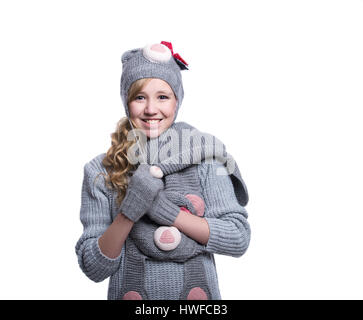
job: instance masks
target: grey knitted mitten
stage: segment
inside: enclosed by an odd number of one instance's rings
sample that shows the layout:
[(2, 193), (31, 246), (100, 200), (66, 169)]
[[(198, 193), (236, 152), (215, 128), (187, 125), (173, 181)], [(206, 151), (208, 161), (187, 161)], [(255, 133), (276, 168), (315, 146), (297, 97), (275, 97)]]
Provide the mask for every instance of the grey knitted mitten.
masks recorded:
[(150, 165), (146, 164), (140, 164), (137, 169), (133, 174), (131, 178), (124, 198), (119, 209), (126, 217), (135, 222), (139, 220), (147, 211), (151, 206), (153, 201), (158, 193), (164, 186), (162, 179), (156, 178), (150, 174)]
[(147, 214), (151, 220), (161, 225), (169, 226), (173, 225), (180, 211), (180, 207), (184, 207), (194, 214), (196, 213), (195, 209), (191, 201), (186, 198), (181, 194), (173, 191), (161, 190), (158, 194), (154, 200), (150, 209)]
[(192, 166), (179, 172), (165, 176), (165, 189), (159, 192), (154, 201), (150, 209), (147, 213), (151, 220), (161, 225), (169, 226), (173, 225), (181, 207), (185, 208), (195, 215), (203, 216), (204, 212), (204, 202), (201, 197), (202, 197), (199, 190), (200, 184), (198, 179), (196, 166)]

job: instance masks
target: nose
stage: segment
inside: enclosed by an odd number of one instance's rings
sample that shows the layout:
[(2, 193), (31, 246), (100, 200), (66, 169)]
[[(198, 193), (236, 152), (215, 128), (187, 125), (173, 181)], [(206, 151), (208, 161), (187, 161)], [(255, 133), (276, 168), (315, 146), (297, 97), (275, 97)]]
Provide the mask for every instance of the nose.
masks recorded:
[(148, 99), (145, 107), (144, 112), (145, 114), (149, 114), (153, 115), (157, 113), (158, 110), (155, 104), (156, 103), (150, 100), (152, 99)]

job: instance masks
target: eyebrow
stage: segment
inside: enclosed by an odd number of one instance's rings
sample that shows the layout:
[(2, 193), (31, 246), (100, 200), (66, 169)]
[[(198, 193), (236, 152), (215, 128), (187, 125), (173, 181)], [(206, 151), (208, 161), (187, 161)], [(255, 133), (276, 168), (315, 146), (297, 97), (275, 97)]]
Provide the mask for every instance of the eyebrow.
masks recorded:
[[(167, 91), (160, 90), (156, 92), (157, 94), (161, 93), (165, 94), (169, 94), (169, 95), (173, 93), (169, 91)], [(140, 91), (139, 94), (146, 94), (144, 91)]]

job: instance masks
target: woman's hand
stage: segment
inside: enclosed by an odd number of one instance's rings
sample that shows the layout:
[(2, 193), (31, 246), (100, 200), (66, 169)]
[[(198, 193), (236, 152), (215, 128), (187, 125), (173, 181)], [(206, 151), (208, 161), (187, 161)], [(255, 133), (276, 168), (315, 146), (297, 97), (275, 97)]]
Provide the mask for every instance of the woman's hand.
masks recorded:
[(134, 173), (131, 178), (124, 198), (119, 209), (127, 218), (134, 222), (138, 221), (148, 210), (151, 206), (154, 200), (158, 193), (164, 186), (162, 179), (154, 177), (150, 172), (150, 165), (146, 164), (140, 164), (136, 171)]

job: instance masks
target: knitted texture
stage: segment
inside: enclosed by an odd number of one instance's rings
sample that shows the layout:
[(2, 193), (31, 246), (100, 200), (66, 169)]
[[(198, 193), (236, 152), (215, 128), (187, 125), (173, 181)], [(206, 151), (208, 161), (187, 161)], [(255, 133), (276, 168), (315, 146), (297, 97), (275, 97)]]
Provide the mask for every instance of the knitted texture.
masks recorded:
[[(178, 234), (181, 238), (177, 242), (170, 232), (166, 234), (163, 241), (161, 235), (156, 233), (156, 229), (159, 230), (158, 225), (153, 225), (148, 221), (141, 221), (136, 223), (130, 233), (130, 237), (133, 241), (136, 247), (140, 250), (139, 254), (144, 255), (146, 259), (149, 257), (160, 260), (180, 261), (185, 262), (184, 271), (184, 284), (183, 291), (180, 297), (182, 299), (194, 299), (199, 296), (207, 299), (211, 298), (209, 287), (206, 281), (204, 265), (201, 263), (199, 255), (203, 247), (193, 239), (181, 234), (176, 228)], [(197, 170), (195, 164), (185, 168), (179, 172), (168, 175), (167, 178), (175, 175), (179, 179), (174, 179), (177, 184), (177, 188), (172, 191), (175, 194), (180, 194), (181, 197), (188, 192), (196, 192), (199, 196), (200, 183), (199, 183)], [(160, 217), (164, 218), (166, 213), (170, 210), (179, 212), (181, 210), (174, 210), (168, 206), (166, 200), (170, 201), (165, 197), (163, 203), (159, 203), (155, 206), (158, 211), (155, 217)], [(128, 257), (134, 253), (126, 249), (126, 268), (133, 267), (133, 272), (143, 276), (144, 267), (141, 263), (133, 265), (128, 262)], [(129, 283), (129, 288), (134, 288), (138, 287), (140, 282), (144, 284), (144, 278), (140, 277), (129, 280), (127, 277), (124, 281)], [(135, 296), (135, 292), (132, 290), (122, 292), (122, 296)], [(166, 242), (174, 244), (170, 246), (162, 244)], [(152, 236), (153, 234), (157, 236), (155, 242)], [(168, 229), (161, 229), (166, 232)], [(126, 248), (130, 248), (127, 244)]]
[[(172, 149), (168, 151), (158, 148), (158, 164), (165, 177), (166, 189), (185, 198), (189, 202), (193, 200), (199, 215), (204, 215), (204, 202), (200, 193), (200, 185), (195, 165), (204, 160), (210, 160), (214, 156), (223, 161), (224, 157), (224, 145), (211, 135), (205, 134), (185, 123), (175, 123), (155, 140)], [(161, 229), (148, 223), (136, 223), (130, 233), (130, 237), (139, 251), (138, 254), (158, 260), (181, 261), (185, 262), (184, 275), (184, 287), (180, 299), (193, 299), (197, 297), (211, 299), (211, 294), (206, 279), (204, 265), (199, 261), (200, 245), (194, 240), (187, 237), (181, 238), (180, 232), (176, 230), (175, 237), (166, 231), (165, 226)], [(159, 223), (171, 225), (180, 210), (167, 196), (159, 198), (149, 211), (149, 217)], [(143, 260), (135, 264), (126, 260), (126, 268), (133, 268), (132, 272), (138, 275), (138, 278), (127, 277), (123, 282), (128, 282), (128, 291), (122, 292), (122, 297), (135, 296), (135, 291), (130, 289), (138, 287), (140, 282), (144, 284), (144, 278), (140, 277), (144, 272)], [(241, 188), (246, 197), (238, 199), (243, 204), (247, 199), (247, 191), (243, 183), (242, 178), (237, 176), (238, 168), (234, 162), (233, 157), (228, 157), (233, 162), (226, 165), (241, 183), (234, 185), (235, 191)], [(153, 150), (152, 142), (156, 139), (150, 139), (143, 142), (145, 144), (143, 150), (148, 153), (142, 157), (151, 164), (154, 159), (149, 153)], [(189, 131), (189, 139), (183, 139), (184, 131)], [(126, 259), (135, 252), (126, 250)], [(177, 161), (184, 156), (184, 161)], [(221, 172), (227, 174), (226, 168)], [(230, 168), (229, 164), (235, 165)], [(130, 248), (126, 243), (126, 248)], [(190, 138), (196, 138), (191, 141)]]
[(153, 202), (147, 214), (150, 218), (152, 220), (160, 225), (166, 225), (171, 226), (174, 222), (176, 218), (180, 211), (179, 203), (170, 199), (171, 197), (179, 199), (179, 196), (168, 193), (163, 190), (161, 190), (156, 197)]
[[(238, 202), (243, 206), (247, 205), (248, 201), (248, 191), (240, 173), (239, 168), (232, 156), (225, 151), (226, 147), (221, 141), (211, 134), (202, 132), (185, 122), (174, 122), (171, 126), (157, 137), (146, 141), (145, 145), (141, 146), (143, 156), (142, 159), (146, 159), (150, 165), (157, 165), (162, 171), (164, 176), (173, 175), (170, 182), (175, 188), (179, 188), (180, 184), (178, 176), (178, 173), (192, 164), (198, 164), (203, 161), (210, 162), (216, 160), (226, 165), (218, 169), (217, 175), (230, 175)], [(194, 177), (193, 171), (187, 175), (183, 172), (182, 176), (188, 182), (193, 181)], [(197, 191), (198, 187), (193, 188)], [(146, 156), (143, 154), (146, 150)], [(166, 186), (168, 185), (168, 181), (166, 181)]]
[[(217, 162), (209, 163), (202, 163), (197, 166), (199, 179), (202, 191), (202, 196), (205, 202), (205, 217), (208, 222), (210, 230), (210, 237), (206, 246), (202, 246), (203, 252), (200, 257), (206, 271), (205, 275), (212, 299), (220, 299), (219, 287), (213, 255), (215, 253), (232, 256), (239, 257), (245, 253), (249, 245), (250, 239), (250, 229), (245, 208), (238, 203), (230, 176), (226, 175), (217, 175), (216, 170), (224, 166)], [(82, 186), (82, 199), (80, 217), (84, 230), (76, 245), (76, 252), (80, 267), (87, 277), (96, 282), (102, 281), (110, 277), (108, 293), (108, 299), (121, 299), (122, 280), (124, 273), (125, 247), (117, 258), (111, 259), (102, 254), (98, 245), (98, 239), (108, 227), (119, 212), (115, 204), (116, 194), (106, 189), (103, 176), (98, 176), (100, 172), (107, 174), (101, 163), (106, 154), (100, 154), (84, 166), (84, 178)], [(184, 262), (160, 261), (149, 259), (145, 262), (144, 279), (144, 286), (137, 289), (144, 291), (148, 299), (179, 299), (182, 293), (184, 268)], [(171, 285), (162, 285), (166, 281)]]
[(196, 167), (194, 166), (187, 169), (186, 167), (184, 170), (165, 176), (165, 189), (159, 192), (147, 214), (155, 222), (161, 225), (172, 225), (180, 211), (180, 207), (186, 207), (191, 213), (196, 214), (196, 211), (191, 201), (186, 197), (189, 193), (200, 197), (200, 185), (198, 180)]
[(135, 222), (139, 220), (147, 211), (151, 206), (155, 198), (158, 193), (164, 186), (164, 185), (161, 179), (153, 177), (150, 173), (150, 166), (146, 164), (140, 164), (136, 170), (133, 174), (128, 185), (127, 191), (125, 196), (122, 202), (120, 207), (120, 211), (127, 217), (131, 220)]

